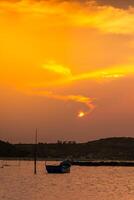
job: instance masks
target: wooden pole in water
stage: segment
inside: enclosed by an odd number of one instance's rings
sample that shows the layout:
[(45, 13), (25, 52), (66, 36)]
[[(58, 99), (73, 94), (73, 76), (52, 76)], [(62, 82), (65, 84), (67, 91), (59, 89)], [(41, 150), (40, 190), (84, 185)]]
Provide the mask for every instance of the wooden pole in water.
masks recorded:
[(36, 129), (35, 138), (34, 151), (34, 174), (37, 174), (37, 127)]

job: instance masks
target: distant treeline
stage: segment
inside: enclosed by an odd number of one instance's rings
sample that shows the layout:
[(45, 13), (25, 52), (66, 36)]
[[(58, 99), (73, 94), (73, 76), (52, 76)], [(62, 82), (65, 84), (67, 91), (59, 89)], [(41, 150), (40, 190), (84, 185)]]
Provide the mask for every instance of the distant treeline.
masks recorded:
[[(116, 138), (109, 138), (92, 141), (84, 143), (77, 143), (74, 141), (59, 141), (56, 143), (38, 143), (37, 148), (37, 150), (38, 158), (43, 159), (63, 159), (67, 158), (71, 159), (88, 160), (134, 160), (134, 138), (118, 137), (119, 138), (114, 137)], [(34, 144), (11, 144), (7, 142), (0, 141), (0, 157), (14, 157), (26, 158), (30, 159), (33, 158), (34, 152)]]

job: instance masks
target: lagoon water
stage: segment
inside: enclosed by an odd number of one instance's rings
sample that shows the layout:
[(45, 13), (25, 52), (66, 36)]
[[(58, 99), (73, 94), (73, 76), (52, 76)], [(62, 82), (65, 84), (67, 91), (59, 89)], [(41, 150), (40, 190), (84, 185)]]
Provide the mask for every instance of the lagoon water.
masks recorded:
[(6, 161), (10, 166), (5, 166), (4, 168), (0, 168), (0, 200), (62, 200), (134, 200), (134, 167), (82, 167), (72, 166), (70, 174), (47, 174), (44, 169), (44, 162), (38, 162), (38, 174), (36, 175), (33, 174), (33, 161), (21, 161), (20, 163), (17, 161)]

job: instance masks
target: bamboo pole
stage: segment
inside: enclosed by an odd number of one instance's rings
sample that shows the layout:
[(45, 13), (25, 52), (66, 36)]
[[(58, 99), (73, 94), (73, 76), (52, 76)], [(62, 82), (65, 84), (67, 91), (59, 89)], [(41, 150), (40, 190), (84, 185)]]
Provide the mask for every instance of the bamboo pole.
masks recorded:
[(34, 151), (34, 174), (37, 174), (37, 127), (36, 129), (35, 138)]

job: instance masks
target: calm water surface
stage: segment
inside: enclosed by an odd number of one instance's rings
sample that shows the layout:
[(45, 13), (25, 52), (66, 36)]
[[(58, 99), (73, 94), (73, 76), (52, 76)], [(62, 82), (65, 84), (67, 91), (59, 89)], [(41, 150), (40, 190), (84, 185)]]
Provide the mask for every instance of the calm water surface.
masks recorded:
[(60, 200), (108, 200), (134, 200), (134, 168), (124, 167), (80, 167), (72, 166), (70, 174), (57, 174), (53, 175), (51, 174), (47, 174), (44, 170), (44, 162), (38, 162), (38, 174), (33, 176), (33, 162), (25, 161), (21, 161), (20, 166), (18, 161), (9, 161), (6, 163), (12, 166), (0, 168), (0, 200)]

